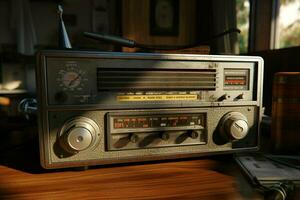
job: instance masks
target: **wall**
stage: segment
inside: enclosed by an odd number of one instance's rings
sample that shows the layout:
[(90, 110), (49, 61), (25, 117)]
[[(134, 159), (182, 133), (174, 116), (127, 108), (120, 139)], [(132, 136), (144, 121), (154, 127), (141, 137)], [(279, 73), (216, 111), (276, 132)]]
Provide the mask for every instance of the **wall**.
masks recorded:
[[(196, 4), (196, 0), (179, 0), (179, 31), (178, 36), (154, 36), (150, 34), (150, 0), (123, 0), (122, 11), (122, 31), (123, 37), (134, 40), (140, 43), (150, 45), (157, 45), (178, 46), (183, 45), (190, 44), (195, 42), (197, 37), (196, 34), (196, 11), (197, 7)], [(126, 51), (132, 51), (132, 49), (125, 48)]]
[[(10, 0), (0, 0), (0, 75), (0, 93), (8, 93), (8, 84), (17, 81), (22, 82), (15, 88), (19, 90), (21, 89), (31, 93), (35, 92), (34, 70), (35, 66), (35, 60), (34, 55), (25, 57), (17, 52), (17, 26), (18, 22), (15, 13), (20, 11), (16, 9), (16, 4), (19, 5), (19, 0), (8, 1)], [(85, 31), (108, 33), (116, 31), (116, 26), (119, 23), (111, 23), (111, 21), (117, 22), (119, 19), (116, 18), (116, 0), (112, 0), (108, 1), (104, 0), (64, 0), (63, 3), (65, 25), (73, 47), (83, 49), (87, 48), (90, 49), (94, 48), (101, 50), (113, 48), (111, 46), (91, 39), (85, 38), (82, 33)], [(58, 48), (58, 26), (57, 1), (30, 0), (29, 2), (37, 41), (35, 48), (37, 50), (45, 48)]]
[(300, 70), (299, 65), (300, 67), (300, 61), (299, 57), (300, 53), (300, 47), (291, 47), (293, 48), (289, 48), (273, 50), (262, 51), (253, 53), (251, 55), (261, 56), (264, 60), (264, 86), (263, 90), (264, 96), (263, 103), (266, 109), (265, 111), (267, 115), (271, 115), (272, 106), (272, 94), (273, 82), (274, 74), (277, 72), (299, 72)]
[[(76, 46), (84, 45), (86, 39), (82, 37), (82, 31), (95, 31), (110, 32), (109, 22), (110, 14), (107, 10), (114, 1), (110, 1), (110, 3), (104, 0), (65, 0), (63, 3), (66, 27), (72, 43)], [(57, 29), (58, 25), (57, 4), (55, 1), (30, 1), (32, 16), (37, 38), (37, 44), (44, 46), (57, 46)], [(16, 22), (13, 15), (14, 11), (12, 5), (12, 1), (8, 1), (1, 0), (0, 3), (0, 44), (16, 44)], [(69, 22), (67, 18), (72, 18), (71, 21), (76, 23), (74, 24)], [(92, 42), (87, 42), (92, 45)]]

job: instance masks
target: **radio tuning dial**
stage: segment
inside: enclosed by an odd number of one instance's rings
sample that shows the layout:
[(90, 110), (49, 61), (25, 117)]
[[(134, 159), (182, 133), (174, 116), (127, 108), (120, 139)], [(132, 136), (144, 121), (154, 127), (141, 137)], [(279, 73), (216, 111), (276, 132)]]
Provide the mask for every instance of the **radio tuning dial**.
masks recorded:
[(247, 135), (249, 129), (248, 124), (247, 118), (242, 114), (238, 112), (230, 112), (223, 116), (220, 122), (220, 132), (224, 138), (225, 137), (226, 139), (235, 140), (239, 140), (243, 138)]
[(58, 72), (56, 81), (57, 79), (58, 84), (61, 88), (65, 90), (70, 91), (82, 90), (83, 86), (84, 87), (86, 80), (87, 82), (86, 72), (78, 67), (79, 66), (67, 66), (66, 69), (62, 69)]
[(67, 137), (66, 141), (69, 147), (76, 151), (81, 151), (89, 147), (92, 141), (92, 136), (91, 132), (87, 129), (83, 127), (75, 127), (67, 133)]
[(62, 128), (59, 134), (59, 142), (62, 148), (68, 152), (74, 154), (87, 149), (91, 146), (92, 146), (96, 139), (97, 135), (98, 132), (99, 134), (99, 129), (96, 123), (92, 120), (88, 118), (82, 117), (78, 117), (80, 118), (75, 118), (65, 123), (65, 124)]

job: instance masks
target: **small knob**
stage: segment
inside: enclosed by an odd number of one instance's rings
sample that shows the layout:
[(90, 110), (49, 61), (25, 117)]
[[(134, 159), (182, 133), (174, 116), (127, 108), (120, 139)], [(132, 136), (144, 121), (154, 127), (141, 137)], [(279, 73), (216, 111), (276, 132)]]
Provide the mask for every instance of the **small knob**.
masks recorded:
[(227, 94), (224, 94), (218, 98), (218, 101), (223, 101), (227, 99)]
[(150, 145), (151, 144), (153, 145), (160, 142), (162, 141), (160, 140), (167, 141), (170, 137), (169, 133), (165, 132), (156, 132), (158, 133), (150, 134), (148, 135), (141, 140), (138, 145), (139, 145), (140, 148), (143, 148)]
[(242, 94), (244, 93), (240, 94), (234, 99), (239, 100), (244, 98), (244, 94)]
[(176, 144), (180, 144), (184, 142), (186, 139), (190, 137), (190, 138), (194, 139), (198, 138), (199, 134), (197, 130), (188, 130), (188, 131), (178, 136), (175, 141)]
[(116, 148), (122, 148), (126, 146), (129, 142), (135, 143), (139, 140), (139, 136), (137, 134), (131, 133), (126, 136), (121, 138), (113, 145), (115, 149)]
[(222, 135), (224, 137), (227, 139), (234, 140), (239, 140), (243, 138), (247, 135), (249, 129), (248, 124), (247, 118), (242, 114), (238, 112), (230, 112), (223, 116), (220, 122), (220, 126), (219, 128)]

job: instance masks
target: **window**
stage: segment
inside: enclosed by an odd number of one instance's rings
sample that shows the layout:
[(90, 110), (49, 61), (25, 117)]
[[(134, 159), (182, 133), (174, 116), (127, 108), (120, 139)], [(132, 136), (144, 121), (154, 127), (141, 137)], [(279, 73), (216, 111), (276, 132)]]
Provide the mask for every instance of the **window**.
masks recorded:
[(247, 53), (248, 51), (248, 46), (249, 28), (249, 23), (250, 5), (250, 1), (248, 0), (236, 0), (236, 12), (237, 24), (237, 28), (241, 30), (241, 32), (238, 36), (239, 49), (240, 53)]
[(274, 44), (273, 44), (275, 48), (283, 48), (295, 46), (300, 46), (300, 0), (276, 0), (277, 6), (275, 6), (275, 13), (274, 11), (275, 17), (273, 18), (277, 21), (275, 23), (274, 34)]

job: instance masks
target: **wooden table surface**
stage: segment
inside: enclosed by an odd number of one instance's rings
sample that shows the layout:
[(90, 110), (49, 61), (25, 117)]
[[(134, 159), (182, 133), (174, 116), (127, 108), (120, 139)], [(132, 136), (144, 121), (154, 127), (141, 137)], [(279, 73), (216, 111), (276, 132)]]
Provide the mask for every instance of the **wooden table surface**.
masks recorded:
[(38, 163), (38, 154), (22, 148), (5, 153), (5, 155), (1, 154), (0, 171), (0, 199), (52, 199), (144, 199), (251, 199), (261, 199), (261, 196), (254, 192), (252, 188), (241, 174), (236, 164), (228, 156), (229, 162), (227, 159), (206, 159), (181, 160), (162, 162), (139, 163), (123, 165), (114, 165), (93, 167), (87, 170), (81, 171), (69, 169), (51, 170), (46, 170), (41, 168)]

